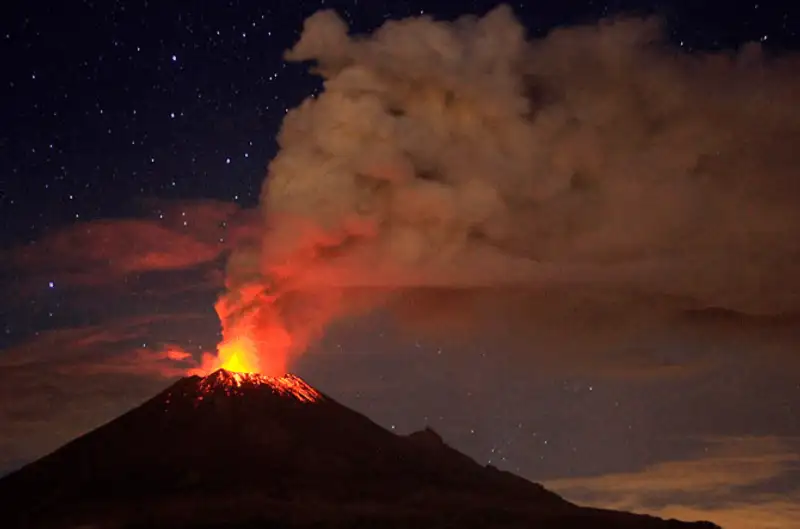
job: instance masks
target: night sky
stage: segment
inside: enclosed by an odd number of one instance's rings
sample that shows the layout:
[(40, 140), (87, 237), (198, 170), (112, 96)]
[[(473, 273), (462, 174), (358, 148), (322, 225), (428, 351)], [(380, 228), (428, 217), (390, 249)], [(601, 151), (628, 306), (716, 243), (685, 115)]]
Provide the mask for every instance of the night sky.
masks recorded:
[[(355, 33), (370, 33), (387, 21), (425, 14), (441, 19), (488, 12), (497, 2), (332, 1), (302, 2), (142, 2), (13, 2), (0, 17), (3, 65), (0, 149), (0, 221), (3, 225), (0, 320), (0, 473), (8, 472), (129, 409), (186, 372), (162, 353), (171, 344), (196, 354), (213, 349), (221, 334), (214, 309), (228, 252), (252, 233), (262, 182), (278, 148), (276, 138), (286, 113), (323, 88), (307, 64), (284, 61), (284, 53), (301, 37), (304, 20), (319, 9), (334, 8)], [(729, 527), (800, 527), (800, 381), (796, 347), (770, 347), (798, 323), (793, 313), (745, 321), (726, 311), (707, 315), (710, 324), (735, 337), (748, 326), (748, 339), (683, 341), (680, 335), (661, 334), (641, 352), (605, 351), (602, 356), (565, 356), (556, 343), (529, 344), (530, 356), (498, 350), (503, 344), (485, 335), (460, 344), (394, 326), (381, 311), (335, 325), (293, 364), (293, 370), (326, 393), (401, 434), (430, 425), (451, 444), (481, 462), (493, 464), (549, 486), (573, 501), (677, 517), (711, 519)], [(558, 27), (593, 24), (616, 15), (657, 16), (663, 23), (667, 47), (677, 54), (734, 53), (746, 43), (759, 43), (766, 57), (792, 56), (800, 45), (800, 9), (789, 2), (643, 1), (525, 2), (510, 5), (532, 40)]]

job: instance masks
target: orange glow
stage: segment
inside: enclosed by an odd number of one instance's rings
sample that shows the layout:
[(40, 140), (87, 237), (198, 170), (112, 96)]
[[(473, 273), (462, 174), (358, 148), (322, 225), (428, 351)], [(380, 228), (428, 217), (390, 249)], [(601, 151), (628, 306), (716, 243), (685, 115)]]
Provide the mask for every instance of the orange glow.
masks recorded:
[[(293, 343), (292, 337), (282, 324), (275, 302), (277, 298), (266, 293), (264, 285), (251, 285), (239, 289), (234, 293), (222, 297), (217, 301), (215, 308), (222, 324), (222, 339), (217, 346), (216, 354), (203, 353), (200, 365), (187, 371), (189, 375), (206, 376), (221, 369), (234, 373), (265, 375), (271, 377), (279, 377), (287, 372), (289, 354)], [(168, 359), (177, 360), (189, 357), (189, 353), (173, 348), (166, 352)]]
[(170, 360), (177, 361), (177, 362), (185, 360), (191, 356), (190, 354), (186, 352), (179, 349), (168, 349), (165, 354), (166, 358)]
[(231, 372), (252, 374), (253, 373), (260, 373), (258, 353), (256, 346), (252, 339), (246, 336), (237, 336), (229, 341), (223, 341), (218, 347), (218, 355), (215, 364), (219, 364), (219, 368), (224, 369)]

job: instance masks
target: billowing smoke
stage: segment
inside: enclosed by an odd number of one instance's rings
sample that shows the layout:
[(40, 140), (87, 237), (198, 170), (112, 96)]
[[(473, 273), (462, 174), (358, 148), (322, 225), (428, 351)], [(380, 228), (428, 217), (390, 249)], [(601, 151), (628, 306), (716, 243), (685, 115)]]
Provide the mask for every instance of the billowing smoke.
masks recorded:
[[(234, 253), (229, 263), (227, 303), (231, 322), (243, 317), (286, 326), (299, 352), (339, 315), (377, 307), (390, 310), (401, 322), (439, 329), (493, 328), (530, 337), (600, 335), (665, 320), (709, 306), (761, 317), (800, 310), (800, 174), (800, 63), (795, 57), (768, 58), (756, 44), (734, 53), (684, 54), (665, 45), (658, 20), (624, 19), (556, 30), (543, 39), (529, 41), (510, 9), (501, 6), (484, 16), (443, 22), (424, 17), (388, 22), (371, 35), (349, 36), (346, 24), (331, 10), (311, 15), (296, 46), (286, 53), (290, 61), (314, 61), (325, 90), (287, 114), (279, 138), (280, 151), (270, 165), (262, 193), (263, 239)], [(240, 293), (258, 284), (265, 294), (240, 300)]]

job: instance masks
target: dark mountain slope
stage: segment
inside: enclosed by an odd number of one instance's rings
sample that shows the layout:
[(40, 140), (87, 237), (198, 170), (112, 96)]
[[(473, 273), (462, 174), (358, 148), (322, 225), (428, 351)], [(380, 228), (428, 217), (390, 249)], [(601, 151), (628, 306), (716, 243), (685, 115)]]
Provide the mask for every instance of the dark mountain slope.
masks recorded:
[(4, 527), (368, 527), (541, 527), (579, 527), (660, 528), (693, 526), (622, 513), (579, 508), (540, 486), (509, 473), (482, 466), (443, 443), (430, 429), (405, 437), (392, 434), (360, 414), (320, 393), (295, 376), (272, 378), (219, 371), (204, 378), (189, 376), (130, 412), (77, 439), (49, 455), (0, 480), (0, 511), (6, 513)]

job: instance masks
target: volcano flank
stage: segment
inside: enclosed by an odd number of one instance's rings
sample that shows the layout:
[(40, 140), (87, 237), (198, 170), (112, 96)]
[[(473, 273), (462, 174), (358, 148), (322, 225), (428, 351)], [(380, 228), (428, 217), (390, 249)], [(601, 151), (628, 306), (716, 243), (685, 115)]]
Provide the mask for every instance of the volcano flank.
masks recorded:
[(539, 485), (504, 471), (482, 466), (449, 446), (431, 429), (399, 437), (320, 392), (296, 376), (270, 377), (219, 370), (205, 377), (195, 376), (184, 378), (135, 409), (73, 441), (49, 455), (0, 480), (0, 512), (5, 512), (2, 527), (258, 528), (287, 527), (536, 527), (646, 528), (717, 527), (706, 522), (692, 524), (630, 514), (577, 507)]

